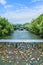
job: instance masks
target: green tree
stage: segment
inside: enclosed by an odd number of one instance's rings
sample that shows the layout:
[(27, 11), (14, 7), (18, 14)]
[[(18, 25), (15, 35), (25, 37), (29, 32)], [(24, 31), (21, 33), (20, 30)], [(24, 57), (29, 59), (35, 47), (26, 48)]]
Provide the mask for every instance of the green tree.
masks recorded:
[(32, 21), (30, 24), (26, 24), (24, 25), (25, 29), (29, 30), (29, 31), (42, 37), (43, 39), (43, 14), (39, 15), (41, 16), (37, 16), (39, 17), (33, 20)]
[(1, 17), (0, 18), (0, 38), (2, 38), (9, 35), (10, 34), (14, 31), (13, 25), (9, 23), (8, 19)]

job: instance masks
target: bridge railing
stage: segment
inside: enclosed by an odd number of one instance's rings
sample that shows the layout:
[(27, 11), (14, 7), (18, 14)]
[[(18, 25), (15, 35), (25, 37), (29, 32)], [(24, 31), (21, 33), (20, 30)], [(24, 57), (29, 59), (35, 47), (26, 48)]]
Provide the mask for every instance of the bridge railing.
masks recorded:
[(4, 40), (6, 39), (1, 39), (0, 42), (43, 42), (43, 39), (39, 40), (10, 40), (12, 39), (8, 40), (10, 39)]
[(35, 49), (39, 49), (37, 48), (42, 47), (43, 49), (43, 40), (0, 40), (0, 43), (7, 45), (11, 44), (12, 45), (17, 48), (22, 48), (22, 49), (26, 47), (26, 48), (30, 47)]
[(28, 47), (29, 46), (33, 48), (37, 48), (36, 49), (41, 46), (43, 47), (42, 44), (43, 46), (43, 40), (2, 40), (4, 39), (0, 40), (0, 43), (8, 45), (8, 44), (12, 44), (17, 48), (22, 47), (22, 48), (24, 47)]

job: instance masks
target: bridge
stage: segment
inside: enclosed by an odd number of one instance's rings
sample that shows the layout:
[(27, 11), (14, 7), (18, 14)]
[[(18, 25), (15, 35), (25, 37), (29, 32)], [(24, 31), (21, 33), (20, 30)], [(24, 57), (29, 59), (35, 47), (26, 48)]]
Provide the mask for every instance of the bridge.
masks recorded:
[(12, 39), (14, 40), (9, 39), (5, 40), (7, 39), (1, 39), (0, 42), (27, 42), (25, 43), (30, 42), (43, 42), (43, 39), (39, 40), (35, 39), (37, 40), (16, 40)]
[[(3, 65), (33, 65), (37, 64), (38, 65), (42, 65), (43, 61), (43, 40), (2, 40), (4, 39), (0, 40), (0, 64)], [(4, 52), (3, 53), (3, 51), (4, 51)]]
[(36, 49), (41, 46), (43, 45), (40, 43), (43, 43), (43, 40), (2, 40), (4, 39), (0, 40), (0, 44), (1, 43), (8, 45), (8, 44), (15, 45), (13, 46), (17, 48), (22, 47), (23, 48), (24, 47), (28, 47), (29, 46), (33, 48), (37, 48)]

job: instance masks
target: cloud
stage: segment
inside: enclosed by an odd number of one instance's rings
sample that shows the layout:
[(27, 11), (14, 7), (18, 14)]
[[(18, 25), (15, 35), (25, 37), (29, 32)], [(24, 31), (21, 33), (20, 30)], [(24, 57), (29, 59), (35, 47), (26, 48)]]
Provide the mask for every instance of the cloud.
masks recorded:
[(31, 2), (39, 2), (43, 0), (41, 0), (31, 0)]
[(6, 4), (6, 0), (0, 0), (0, 4), (5, 5)]
[(17, 9), (15, 10), (9, 10), (9, 8), (13, 7), (13, 8), (17, 8), (15, 7), (12, 5), (8, 5), (4, 7), (7, 9), (4, 14), (0, 15), (7, 18), (8, 18), (8, 19), (11, 23), (15, 24), (18, 23), (16, 24), (20, 23), (21, 24), (29, 22), (30, 23), (32, 19), (36, 18), (37, 17), (41, 14), (43, 13), (43, 5), (39, 5), (35, 6), (32, 8), (30, 8), (26, 6), (20, 5), (22, 7), (19, 8), (18, 6)]
[(3, 7), (6, 8), (4, 9), (11, 8), (13, 7), (13, 5), (7, 5)]

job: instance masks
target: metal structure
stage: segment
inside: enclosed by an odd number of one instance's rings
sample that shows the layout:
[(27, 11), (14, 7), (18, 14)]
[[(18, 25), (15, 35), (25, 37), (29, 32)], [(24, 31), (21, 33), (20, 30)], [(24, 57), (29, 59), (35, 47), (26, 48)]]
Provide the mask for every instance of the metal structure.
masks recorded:
[(1, 39), (0, 42), (43, 42), (43, 39), (39, 40), (35, 39), (37, 40), (18, 40), (6, 39)]

